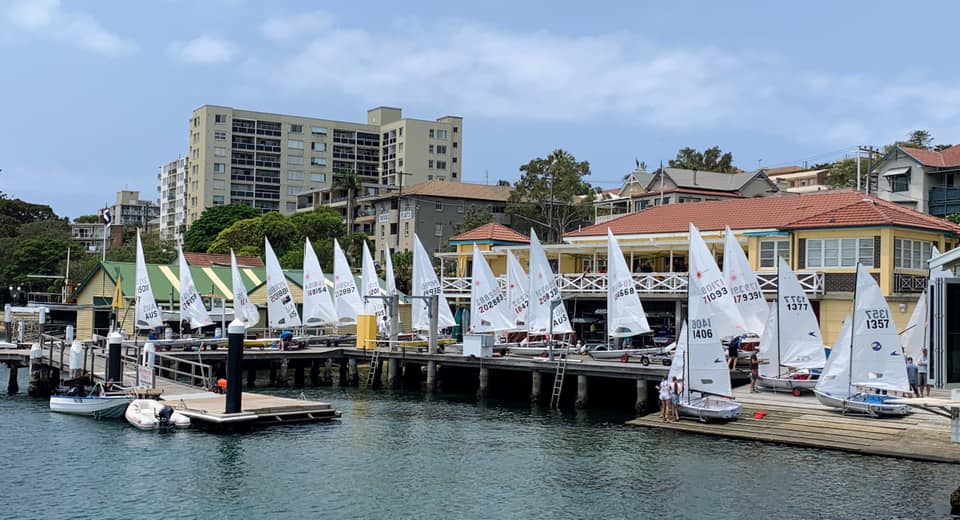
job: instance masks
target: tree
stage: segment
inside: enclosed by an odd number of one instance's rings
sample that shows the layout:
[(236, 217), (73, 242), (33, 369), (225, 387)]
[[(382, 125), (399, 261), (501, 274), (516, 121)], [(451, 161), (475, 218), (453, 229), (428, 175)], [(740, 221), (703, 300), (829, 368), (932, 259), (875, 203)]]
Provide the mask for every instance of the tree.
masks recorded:
[(705, 171), (728, 173), (734, 173), (738, 170), (732, 165), (732, 154), (728, 152), (724, 154), (718, 146), (705, 149), (702, 153), (693, 148), (685, 147), (678, 151), (676, 158), (669, 161), (668, 166), (674, 168), (679, 168), (692, 170)]
[(413, 255), (412, 251), (401, 251), (393, 254), (391, 258), (393, 263), (395, 278), (395, 282), (398, 290), (405, 293), (410, 293), (412, 281), (412, 267)]
[(543, 236), (545, 241), (549, 243), (558, 241), (562, 234), (588, 218), (592, 208), (590, 199), (581, 197), (592, 192), (591, 186), (582, 179), (590, 174), (590, 167), (587, 161), (578, 162), (571, 153), (558, 148), (545, 158), (537, 158), (520, 167), (522, 175), (515, 185), (508, 201), (507, 213), (520, 218), (531, 227), (535, 227)]
[[(177, 251), (176, 244), (172, 241), (164, 241), (160, 239), (159, 233), (142, 233), (141, 238), (145, 262), (149, 264), (164, 264), (169, 263), (176, 259)], [(127, 262), (136, 262), (136, 240), (137, 230), (133, 227), (128, 227), (123, 231), (122, 244), (119, 248), (108, 249), (106, 257), (108, 261)]]
[(88, 215), (82, 215), (75, 218), (74, 221), (76, 223), (101, 223), (101, 216), (94, 214), (90, 214)]
[(353, 210), (357, 194), (362, 191), (363, 185), (361, 177), (354, 171), (334, 171), (334, 178), (333, 187), (339, 189), (347, 191), (347, 211), (346, 222), (347, 230), (352, 232), (353, 228)]
[(473, 229), (493, 221), (493, 213), (489, 207), (472, 205), (468, 209), (462, 221), (453, 226), (453, 235), (457, 235)]
[(0, 200), (0, 236), (12, 237), (17, 236), (19, 227), (24, 224), (40, 220), (44, 220), (57, 219), (58, 217), (48, 205), (35, 204), (23, 201), (19, 199), (8, 199), (4, 198)]
[[(832, 188), (843, 188), (856, 186), (857, 182), (857, 172), (856, 159), (852, 158), (847, 158), (836, 161), (828, 166), (829, 170), (826, 181), (828, 186)], [(866, 171), (866, 168), (861, 168), (861, 174)]]
[(957, 214), (946, 215), (945, 219), (956, 224), (960, 224), (960, 213), (955, 213)]
[(262, 215), (261, 211), (249, 206), (238, 204), (217, 205), (207, 208), (196, 221), (191, 224), (184, 235), (184, 251), (202, 252), (207, 251), (220, 232), (229, 227), (236, 222)]
[(914, 148), (929, 149), (933, 141), (932, 135), (927, 130), (918, 129), (907, 134), (907, 141), (902, 144), (904, 144)]

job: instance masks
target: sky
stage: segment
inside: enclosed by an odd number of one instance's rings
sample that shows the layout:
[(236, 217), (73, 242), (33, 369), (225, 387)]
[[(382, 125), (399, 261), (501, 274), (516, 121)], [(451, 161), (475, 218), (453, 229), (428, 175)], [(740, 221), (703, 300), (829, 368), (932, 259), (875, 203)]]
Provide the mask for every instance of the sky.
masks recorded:
[(401, 107), (406, 118), (432, 119), (449, 114), (463, 116), (463, 177), (468, 183), (518, 179), (520, 165), (560, 147), (591, 163), (590, 182), (605, 189), (616, 187), (638, 159), (654, 167), (688, 145), (699, 149), (719, 145), (741, 169), (833, 161), (862, 145), (882, 146), (923, 127), (940, 143), (960, 143), (960, 71), (954, 65), (954, 24), (960, 5), (949, 2), (906, 4), (889, 2), (661, 2), (525, 2), (490, 0), (483, 2), (342, 2), (223, 0), (156, 0), (150, 3), (115, 1), (0, 0), (0, 192), (34, 202), (50, 204), (59, 215), (73, 217), (98, 211), (122, 189), (140, 190), (143, 198), (156, 199), (158, 166), (187, 153), (187, 122), (193, 109), (206, 104), (351, 121), (365, 121), (367, 109), (382, 105)]

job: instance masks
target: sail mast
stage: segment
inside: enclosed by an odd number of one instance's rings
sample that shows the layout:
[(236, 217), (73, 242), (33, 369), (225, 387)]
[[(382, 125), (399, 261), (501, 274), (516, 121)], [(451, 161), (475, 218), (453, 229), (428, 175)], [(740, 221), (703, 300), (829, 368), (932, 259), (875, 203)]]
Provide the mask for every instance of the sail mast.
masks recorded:
[[(852, 378), (854, 355), (853, 357), (854, 349), (854, 339), (856, 335), (856, 331), (855, 320), (857, 312), (856, 302), (859, 284), (856, 284), (853, 299), (853, 312), (851, 318), (850, 356), (850, 359), (848, 365), (848, 399), (852, 392)], [(858, 260), (856, 269), (858, 274), (861, 266), (860, 262)]]
[(777, 331), (777, 368), (776, 366), (778, 380), (782, 375), (781, 370), (782, 364), (781, 341), (781, 325), (780, 321), (781, 315), (780, 311), (781, 299), (780, 294), (782, 278), (781, 277), (780, 259), (778, 256), (777, 261), (777, 289), (776, 293), (777, 303), (776, 315)]

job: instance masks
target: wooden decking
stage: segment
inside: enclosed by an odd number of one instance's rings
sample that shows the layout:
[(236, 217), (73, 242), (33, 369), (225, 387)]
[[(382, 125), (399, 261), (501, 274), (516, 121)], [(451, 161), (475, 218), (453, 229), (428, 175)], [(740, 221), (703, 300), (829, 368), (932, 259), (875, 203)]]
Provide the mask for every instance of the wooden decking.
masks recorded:
[[(960, 445), (950, 442), (950, 423), (948, 419), (918, 410), (906, 417), (878, 419), (852, 415), (845, 415), (819, 404), (815, 397), (767, 393), (751, 394), (742, 388), (735, 391), (736, 398), (743, 406), (743, 412), (738, 420), (727, 423), (701, 423), (686, 418), (676, 423), (662, 421), (658, 412), (627, 422), (632, 425), (726, 437), (738, 439), (777, 443), (866, 454), (960, 464)], [(762, 419), (753, 418), (756, 411), (767, 412)]]
[(316, 422), (339, 418), (342, 414), (330, 404), (302, 399), (294, 399), (261, 394), (244, 392), (242, 396), (242, 411), (238, 413), (225, 413), (226, 396), (214, 394), (200, 394), (194, 397), (188, 395), (171, 400), (179, 412), (189, 417), (195, 426), (216, 428), (231, 427), (242, 425), (256, 425), (311, 422)]

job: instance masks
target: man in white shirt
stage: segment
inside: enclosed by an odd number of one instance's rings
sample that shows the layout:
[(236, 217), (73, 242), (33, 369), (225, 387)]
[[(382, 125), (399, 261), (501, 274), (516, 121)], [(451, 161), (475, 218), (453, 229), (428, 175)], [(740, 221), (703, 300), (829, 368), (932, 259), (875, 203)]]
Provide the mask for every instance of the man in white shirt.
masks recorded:
[(917, 362), (918, 372), (918, 381), (919, 397), (930, 396), (930, 387), (928, 379), (928, 356), (926, 348), (922, 348), (921, 354)]

